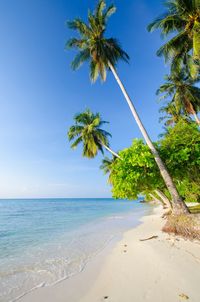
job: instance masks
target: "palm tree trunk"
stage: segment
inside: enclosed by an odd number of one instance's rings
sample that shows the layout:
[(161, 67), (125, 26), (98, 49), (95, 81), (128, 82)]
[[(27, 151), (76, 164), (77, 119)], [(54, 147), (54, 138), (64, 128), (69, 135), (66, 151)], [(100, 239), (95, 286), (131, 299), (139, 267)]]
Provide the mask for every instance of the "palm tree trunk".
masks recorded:
[(155, 198), (155, 194), (154, 196), (151, 192), (149, 195), (153, 198), (153, 201), (155, 201), (159, 204), (162, 204), (163, 208), (165, 207), (165, 202), (164, 204), (163, 200), (159, 200), (156, 196)]
[(155, 189), (156, 194), (162, 199), (166, 206), (170, 209), (172, 208), (171, 204), (169, 200), (162, 191), (161, 191), (157, 189), (156, 191)]
[(113, 65), (109, 62), (108, 63), (109, 67), (113, 74), (117, 82), (120, 87), (125, 98), (132, 113), (141, 132), (154, 157), (160, 171), (162, 177), (172, 197), (173, 211), (174, 214), (189, 213), (189, 211), (186, 205), (183, 201), (181, 197), (179, 195), (175, 185), (165, 165), (160, 157), (158, 152), (151, 141), (151, 140), (139, 117), (135, 108), (128, 94), (117, 73)]
[(114, 156), (120, 159), (121, 159), (120, 156), (107, 146), (100, 142), (102, 146)]
[(190, 105), (191, 111), (198, 126), (200, 126), (200, 121), (195, 110), (194, 109), (193, 105), (190, 103)]
[(193, 114), (197, 124), (198, 124), (199, 127), (200, 125), (200, 120), (197, 115), (195, 111)]

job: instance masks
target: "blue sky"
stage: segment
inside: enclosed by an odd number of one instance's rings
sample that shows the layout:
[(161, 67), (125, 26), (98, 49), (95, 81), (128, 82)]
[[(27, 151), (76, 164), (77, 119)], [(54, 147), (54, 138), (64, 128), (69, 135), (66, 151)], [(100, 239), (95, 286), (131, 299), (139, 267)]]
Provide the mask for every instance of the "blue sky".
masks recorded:
[[(65, 21), (72, 19), (77, 16), (86, 18), (88, 7), (93, 8), (97, 1), (63, 0), (1, 0), (0, 5), (0, 36), (1, 40), (0, 57), (0, 198), (55, 197), (110, 197), (111, 195), (107, 179), (99, 169), (102, 155), (93, 160), (89, 160), (81, 156), (81, 147), (75, 151), (70, 149), (66, 134), (69, 127), (73, 122), (73, 115), (87, 108), (101, 113), (104, 119), (111, 123), (105, 127), (112, 135), (111, 146), (116, 151), (129, 146), (133, 138), (141, 136), (136, 124), (111, 73), (104, 85), (99, 81), (95, 84), (90, 84), (87, 65), (74, 73), (70, 68), (70, 63), (75, 53), (64, 51), (64, 45), (68, 38), (72, 37), (73, 33), (66, 28)], [(162, 0), (114, 0), (118, 12), (110, 19), (108, 34), (117, 37), (131, 58), (130, 64), (119, 63), (118, 71), (152, 139), (156, 139), (163, 126), (158, 122), (159, 116), (158, 112), (159, 106), (155, 92), (163, 80), (163, 76), (168, 71), (162, 60), (154, 54), (162, 42), (158, 33), (149, 34), (146, 29), (147, 24), (159, 14), (163, 12)]]

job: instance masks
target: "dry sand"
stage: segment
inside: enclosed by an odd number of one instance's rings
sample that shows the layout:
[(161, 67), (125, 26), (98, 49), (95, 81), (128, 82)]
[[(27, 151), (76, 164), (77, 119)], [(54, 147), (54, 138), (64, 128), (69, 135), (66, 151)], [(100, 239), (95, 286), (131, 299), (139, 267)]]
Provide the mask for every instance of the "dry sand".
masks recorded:
[[(136, 228), (125, 233), (123, 239), (119, 242), (111, 249), (107, 248), (87, 265), (84, 271), (78, 275), (51, 287), (41, 288), (34, 291), (23, 297), (20, 301), (27, 302), (97, 302), (105, 301), (112, 302), (176, 302), (183, 301), (200, 302), (200, 246), (199, 242), (193, 242), (162, 233), (161, 229), (165, 221), (161, 218), (163, 211), (161, 207), (157, 207), (153, 214), (142, 219), (143, 223)], [(156, 238), (145, 241), (140, 241), (140, 239), (145, 239), (152, 236), (159, 236)]]

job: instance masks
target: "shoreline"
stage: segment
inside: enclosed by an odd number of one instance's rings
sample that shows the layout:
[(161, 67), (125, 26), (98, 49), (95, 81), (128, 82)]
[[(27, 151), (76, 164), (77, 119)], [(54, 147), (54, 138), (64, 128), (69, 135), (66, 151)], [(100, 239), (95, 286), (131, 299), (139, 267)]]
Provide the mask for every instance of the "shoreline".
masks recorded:
[[(156, 207), (151, 215), (143, 216), (140, 221), (143, 222), (132, 229), (125, 232), (121, 240), (105, 247), (103, 251), (88, 263), (83, 271), (77, 275), (50, 287), (39, 288), (17, 300), (21, 302), (34, 302), (38, 301), (59, 302), (98, 302), (102, 301), (121, 302), (130, 302), (134, 301), (141, 302), (145, 301), (154, 302), (173, 302), (186, 300), (196, 302), (200, 301), (199, 283), (200, 275), (200, 245), (198, 242), (185, 240), (162, 232), (161, 230), (165, 220), (161, 217), (164, 210), (160, 207)], [(146, 239), (152, 236), (159, 236), (153, 240), (140, 241), (140, 239)]]

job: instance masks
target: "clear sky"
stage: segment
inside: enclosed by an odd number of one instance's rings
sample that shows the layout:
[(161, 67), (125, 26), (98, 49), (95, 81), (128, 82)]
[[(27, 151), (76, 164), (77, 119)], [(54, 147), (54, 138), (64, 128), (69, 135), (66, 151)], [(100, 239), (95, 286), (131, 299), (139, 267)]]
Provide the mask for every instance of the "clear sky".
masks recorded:
[[(74, 34), (65, 27), (65, 21), (78, 17), (86, 18), (88, 7), (93, 8), (97, 0), (0, 0), (0, 7), (0, 149), (0, 198), (55, 197), (110, 197), (111, 195), (107, 179), (99, 168), (102, 156), (99, 155), (95, 160), (89, 160), (81, 156), (81, 147), (74, 151), (70, 149), (66, 134), (69, 127), (73, 122), (73, 115), (87, 108), (95, 112), (100, 112), (105, 120), (111, 123), (105, 127), (112, 135), (111, 146), (116, 151), (131, 145), (132, 139), (141, 135), (124, 99), (113, 77), (110, 73), (105, 85), (98, 81), (95, 85), (90, 83), (88, 73), (88, 66), (83, 66), (78, 72), (73, 72), (70, 68), (70, 63), (74, 53), (64, 51), (65, 42)], [(159, 14), (163, 12), (162, 0), (114, 0), (117, 7), (117, 13), (110, 18), (108, 34), (117, 37), (131, 58), (130, 64), (120, 63), (118, 67), (118, 71), (128, 90), (142, 119), (152, 138), (156, 139), (162, 128), (158, 121), (159, 117), (158, 111), (159, 106), (155, 92), (163, 80), (163, 75), (168, 71), (162, 59), (156, 57), (155, 53), (162, 42), (158, 33), (149, 34), (146, 29), (147, 24)]]

